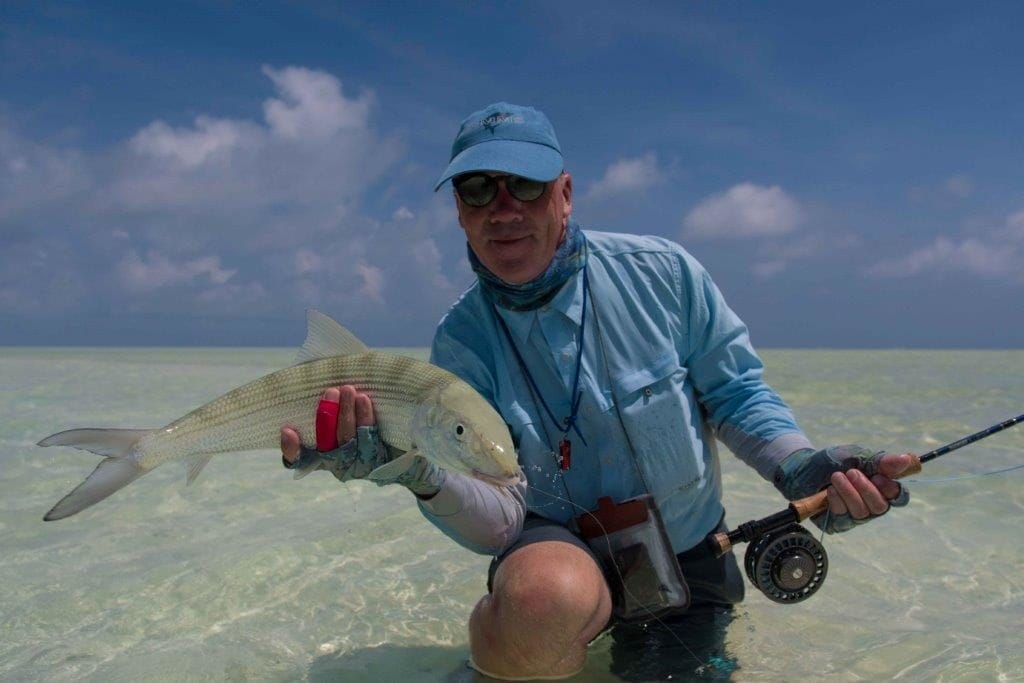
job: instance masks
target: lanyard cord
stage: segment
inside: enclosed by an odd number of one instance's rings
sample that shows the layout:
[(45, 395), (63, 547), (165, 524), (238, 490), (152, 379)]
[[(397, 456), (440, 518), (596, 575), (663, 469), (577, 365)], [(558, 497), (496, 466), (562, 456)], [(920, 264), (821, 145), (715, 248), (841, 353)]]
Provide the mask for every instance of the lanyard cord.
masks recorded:
[(522, 357), (506, 324), (501, 315), (495, 309), (495, 314), (514, 353), (523, 374), (528, 381), (532, 391), (542, 405), (551, 421), (561, 431), (563, 440), (570, 430), (574, 430), (584, 444), (588, 445), (576, 422), (582, 393), (579, 389), (579, 380), (584, 348), (586, 315), (589, 285), (586, 265), (583, 265), (583, 303), (580, 327), (580, 338), (571, 393), (571, 412), (560, 423), (546, 402)]
[[(640, 481), (647, 493), (653, 495), (652, 491), (646, 480), (637, 458), (637, 453), (621, 413), (618, 402), (614, 393), (614, 387), (612, 387), (612, 403), (619, 425), (626, 440), (630, 457)], [(606, 375), (610, 384), (612, 382), (609, 362), (601, 328), (601, 317), (596, 306), (594, 307), (595, 336), (600, 349)]]

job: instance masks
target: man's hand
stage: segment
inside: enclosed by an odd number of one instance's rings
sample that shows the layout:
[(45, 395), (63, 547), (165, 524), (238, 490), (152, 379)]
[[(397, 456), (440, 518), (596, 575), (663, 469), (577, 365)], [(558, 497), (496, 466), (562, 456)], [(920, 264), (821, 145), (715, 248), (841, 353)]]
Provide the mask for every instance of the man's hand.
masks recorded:
[(774, 475), (775, 486), (791, 501), (801, 499), (828, 487), (829, 512), (812, 518), (813, 523), (831, 533), (846, 531), (873, 518), (886, 513), (891, 506), (904, 506), (909, 500), (909, 493), (894, 479), (912, 466), (913, 460), (909, 454), (895, 454), (875, 453), (858, 445), (843, 445), (820, 450), (804, 449), (793, 453), (780, 463)]
[[(337, 443), (326, 446), (322, 443), (318, 444), (322, 451), (303, 447), (298, 431), (291, 425), (283, 425), (280, 431), (282, 457), (285, 467), (306, 472), (317, 469), (326, 469), (341, 481), (366, 478), (373, 471), (392, 461), (399, 469), (374, 477), (379, 486), (398, 482), (425, 500), (437, 494), (444, 480), (444, 472), (421, 456), (407, 453), (408, 464), (402, 458), (403, 452), (384, 443), (378, 431), (373, 405), (369, 396), (349, 384), (324, 390), (320, 402), (338, 403), (337, 417), (333, 418), (333, 411), (316, 411), (318, 441), (323, 441), (325, 431), (329, 436), (332, 429), (336, 431)], [(321, 421), (336, 419), (336, 427)]]
[[(367, 394), (358, 392), (351, 384), (327, 389), (322, 395), (321, 400), (339, 403), (337, 425), (337, 444), (345, 444), (356, 437), (357, 427), (375, 426), (376, 421), (372, 402)], [(284, 460), (291, 464), (295, 464), (301, 453), (301, 437), (293, 426), (286, 425), (281, 428), (280, 435), (281, 450)]]
[(833, 516), (848, 515), (855, 520), (864, 520), (869, 517), (881, 515), (888, 511), (891, 503), (899, 496), (904, 489), (895, 479), (911, 466), (912, 460), (908, 453), (882, 455), (876, 462), (878, 473), (869, 477), (859, 469), (852, 469), (845, 472), (834, 472), (830, 478), (831, 486), (828, 487), (828, 499), (830, 512)]

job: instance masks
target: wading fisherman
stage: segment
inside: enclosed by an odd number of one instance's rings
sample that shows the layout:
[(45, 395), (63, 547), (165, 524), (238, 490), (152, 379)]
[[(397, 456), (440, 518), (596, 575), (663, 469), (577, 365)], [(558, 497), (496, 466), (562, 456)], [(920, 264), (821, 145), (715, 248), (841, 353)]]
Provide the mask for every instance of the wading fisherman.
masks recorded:
[[(704, 268), (678, 244), (656, 237), (585, 231), (572, 219), (573, 183), (549, 119), (536, 109), (497, 102), (463, 120), (437, 188), (450, 182), (476, 282), (455, 302), (437, 327), (430, 360), (466, 380), (494, 405), (509, 425), (527, 481), (503, 493), (485, 482), (441, 470), (421, 458), (395, 481), (412, 490), (425, 517), (469, 550), (495, 556), (488, 577), (488, 593), (477, 603), (469, 622), (472, 666), (494, 678), (566, 677), (582, 669), (588, 642), (621, 617), (644, 620), (626, 607), (643, 587), (644, 572), (671, 584), (678, 565), (684, 585), (677, 593), (676, 614), (662, 619), (674, 623), (712, 609), (726, 610), (743, 598), (742, 578), (732, 553), (716, 560), (703, 546), (706, 534), (725, 526), (716, 438), (792, 500), (829, 486), (829, 513), (818, 523), (842, 532), (907, 500), (902, 488), (892, 479), (910, 464), (906, 455), (878, 455), (881, 473), (870, 480), (857, 470), (841, 472), (838, 463), (849, 457), (877, 457), (856, 445), (816, 450), (798, 427), (788, 406), (762, 379), (763, 366), (749, 341), (746, 327), (730, 308)], [(326, 454), (330, 470), (342, 481), (361, 477), (393, 456), (377, 439), (372, 400), (349, 386), (327, 390), (324, 401), (339, 404), (336, 432), (340, 448)], [(626, 501), (649, 493), (647, 526), (630, 527), (643, 547), (635, 566), (641, 579), (624, 598), (622, 580), (633, 571), (616, 571), (603, 553), (605, 538), (582, 539), (585, 511), (603, 510), (614, 520)], [(296, 431), (285, 427), (280, 441), (286, 466), (296, 467), (315, 454), (301, 451)]]

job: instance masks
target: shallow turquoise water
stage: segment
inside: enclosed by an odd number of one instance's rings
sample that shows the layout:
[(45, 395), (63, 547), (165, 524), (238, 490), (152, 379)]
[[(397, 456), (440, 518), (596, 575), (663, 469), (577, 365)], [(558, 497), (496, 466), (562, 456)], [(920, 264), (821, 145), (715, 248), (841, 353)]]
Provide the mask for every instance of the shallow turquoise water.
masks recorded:
[[(43, 524), (41, 515), (93, 469), (97, 457), (69, 449), (40, 449), (33, 443), (52, 432), (75, 426), (159, 426), (232, 387), (290, 363), (292, 351), (259, 349), (3, 349), (0, 354), (0, 680), (239, 680), (452, 681), (475, 680), (463, 665), (468, 654), (465, 621), (485, 586), (487, 560), (455, 546), (419, 516), (407, 491), (357, 482), (342, 486), (324, 472), (293, 482), (274, 452), (218, 456), (193, 486), (185, 488), (183, 469), (167, 465), (72, 519)], [(912, 505), (851, 533), (826, 538), (830, 574), (819, 594), (797, 606), (778, 606), (748, 586), (748, 598), (728, 625), (718, 670), (737, 680), (789, 680), (815, 676), (838, 680), (1021, 680), (1024, 675), (1020, 636), (1024, 623), (1024, 470), (1001, 476), (912, 485)], [(803, 427), (817, 444), (856, 442), (887, 449), (926, 450), (1024, 411), (1024, 352), (812, 351), (764, 351), (769, 380), (793, 406)], [(1024, 426), (932, 462), (918, 478), (933, 479), (1024, 464)], [(723, 450), (726, 502), (732, 524), (780, 510), (781, 500), (771, 487)], [(581, 681), (614, 681), (608, 639), (596, 641)], [(678, 660), (678, 681), (701, 676), (692, 656), (673, 650), (660, 655)]]

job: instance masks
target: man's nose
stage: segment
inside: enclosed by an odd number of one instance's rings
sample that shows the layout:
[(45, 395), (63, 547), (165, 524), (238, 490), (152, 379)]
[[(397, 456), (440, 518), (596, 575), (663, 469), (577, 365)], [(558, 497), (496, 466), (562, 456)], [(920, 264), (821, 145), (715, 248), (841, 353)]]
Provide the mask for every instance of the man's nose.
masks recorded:
[(521, 213), (521, 202), (511, 195), (508, 191), (504, 179), (499, 179), (497, 193), (491, 205), (491, 219), (496, 220), (508, 219), (511, 216), (515, 216)]

